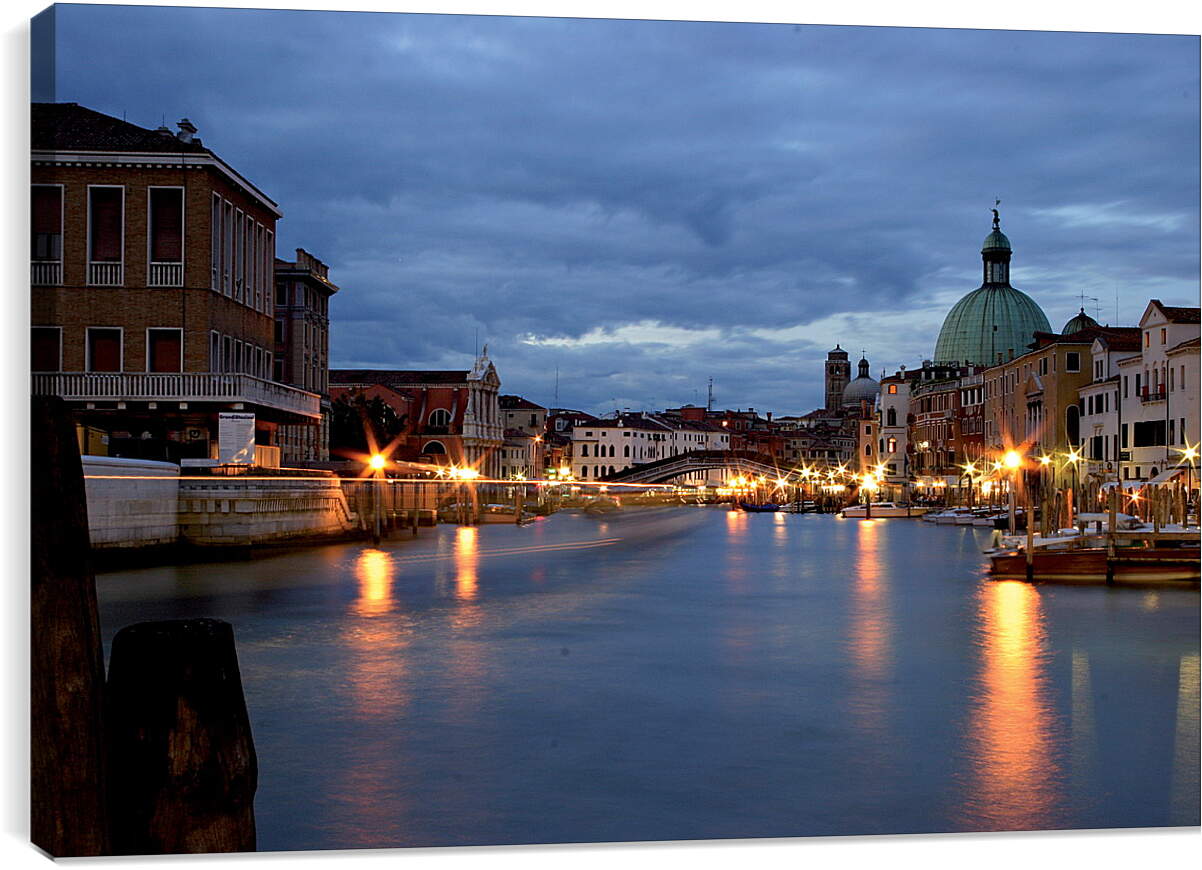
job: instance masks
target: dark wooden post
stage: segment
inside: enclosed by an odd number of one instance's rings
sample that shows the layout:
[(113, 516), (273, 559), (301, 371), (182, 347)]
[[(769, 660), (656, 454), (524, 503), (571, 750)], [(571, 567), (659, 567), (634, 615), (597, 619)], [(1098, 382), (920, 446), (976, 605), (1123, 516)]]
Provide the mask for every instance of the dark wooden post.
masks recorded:
[(191, 619), (136, 624), (122, 629), (113, 640), (108, 685), (111, 783), (114, 851), (120, 854), (186, 853), (252, 851), (256, 845), (253, 800), (257, 785), (257, 760), (241, 685), (232, 627), (222, 620)]
[(105, 803), (105, 775), (103, 717), (103, 656), (94, 579), (90, 563), (90, 545), (82, 468), (74, 426), (61, 398), (36, 397), (32, 400), (30, 457), (31, 465), (31, 841), (55, 857), (103, 855), (110, 851)]

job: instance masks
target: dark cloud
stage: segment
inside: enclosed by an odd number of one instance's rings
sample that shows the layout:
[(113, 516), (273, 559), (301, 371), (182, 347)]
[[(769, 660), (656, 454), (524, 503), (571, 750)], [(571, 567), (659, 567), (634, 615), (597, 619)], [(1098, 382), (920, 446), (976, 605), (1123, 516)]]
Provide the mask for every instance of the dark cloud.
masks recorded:
[(1196, 37), (133, 7), (62, 6), (59, 11), (58, 100), (72, 100), (149, 127), (188, 115), (211, 146), (282, 204), (279, 251), (302, 246), (326, 260), (342, 290), (334, 301), (334, 365), (466, 366), (478, 336), (488, 342), (507, 389), (549, 404), (558, 365), (560, 403), (596, 410), (701, 401), (710, 375), (721, 403), (799, 413), (821, 402), (821, 357), (835, 342), (868, 352), (875, 372), (929, 355), (946, 305), (979, 283), (979, 249), (996, 195), (1015, 250), (1014, 277), (1059, 325), (1075, 311), (1080, 294), (1098, 297), (1109, 321), (1117, 289), (1121, 319), (1132, 321), (1152, 293), (1179, 304), (1197, 304), (1199, 42)]

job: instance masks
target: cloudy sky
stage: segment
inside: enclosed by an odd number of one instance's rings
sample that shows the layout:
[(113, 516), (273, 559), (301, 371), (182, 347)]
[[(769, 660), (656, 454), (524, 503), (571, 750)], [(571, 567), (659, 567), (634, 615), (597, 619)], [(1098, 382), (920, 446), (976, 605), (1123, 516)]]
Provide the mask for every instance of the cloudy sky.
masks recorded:
[(855, 355), (865, 348), (875, 376), (930, 357), (944, 312), (980, 282), (980, 251), (996, 197), (1014, 250), (1012, 283), (1034, 296), (1057, 329), (1083, 304), (1103, 322), (1134, 323), (1151, 296), (1170, 304), (1199, 304), (1199, 39), (1184, 36), (67, 5), (59, 7), (55, 88), (34, 98), (76, 102), (150, 128), (188, 116), (206, 144), (280, 203), (279, 255), (301, 246), (328, 262), (340, 288), (331, 308), (333, 367), (466, 368), (477, 342), (487, 343), (505, 390), (551, 405), (558, 371), (559, 404), (599, 412), (703, 403), (711, 376), (717, 405), (799, 413), (822, 404), (821, 361), (837, 341)]

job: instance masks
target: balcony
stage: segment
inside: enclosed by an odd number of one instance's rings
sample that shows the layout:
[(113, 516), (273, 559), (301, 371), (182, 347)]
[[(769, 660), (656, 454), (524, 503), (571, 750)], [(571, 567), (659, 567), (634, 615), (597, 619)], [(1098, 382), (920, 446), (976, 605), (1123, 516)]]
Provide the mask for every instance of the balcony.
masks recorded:
[(117, 373), (68, 372), (64, 373), (35, 373), (32, 377), (32, 392), (36, 395), (58, 395), (69, 401), (80, 402), (147, 401), (240, 403), (260, 406), (313, 419), (320, 419), (320, 396), (303, 390), (244, 374), (196, 373)]
[(175, 288), (183, 286), (184, 272), (183, 262), (151, 262), (149, 266), (147, 287), (160, 287)]
[(123, 286), (124, 276), (123, 263), (117, 262), (89, 262), (88, 267), (88, 286), (117, 287)]
[(56, 286), (62, 284), (62, 261), (34, 260), (31, 263), (31, 284), (35, 286)]
[(1140, 395), (1141, 403), (1146, 404), (1166, 400), (1166, 392), (1162, 387), (1155, 391), (1151, 391), (1145, 386)]

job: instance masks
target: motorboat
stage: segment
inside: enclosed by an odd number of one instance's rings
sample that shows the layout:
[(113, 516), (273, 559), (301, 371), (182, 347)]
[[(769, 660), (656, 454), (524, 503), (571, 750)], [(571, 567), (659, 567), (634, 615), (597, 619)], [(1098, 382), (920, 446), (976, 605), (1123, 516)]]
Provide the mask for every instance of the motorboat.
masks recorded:
[(746, 502), (739, 502), (739, 508), (745, 512), (778, 512), (781, 505), (772, 503), (760, 504), (754, 504)]
[(925, 513), (925, 509), (919, 506), (903, 505), (892, 502), (874, 502), (869, 505), (859, 504), (844, 508), (841, 514), (844, 518), (897, 518), (920, 517)]

